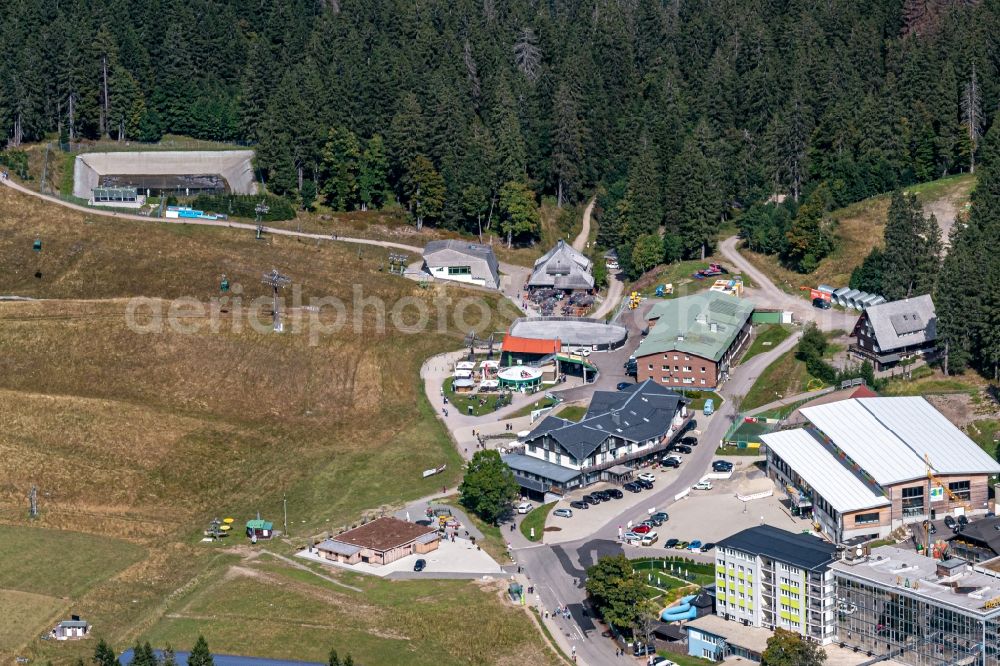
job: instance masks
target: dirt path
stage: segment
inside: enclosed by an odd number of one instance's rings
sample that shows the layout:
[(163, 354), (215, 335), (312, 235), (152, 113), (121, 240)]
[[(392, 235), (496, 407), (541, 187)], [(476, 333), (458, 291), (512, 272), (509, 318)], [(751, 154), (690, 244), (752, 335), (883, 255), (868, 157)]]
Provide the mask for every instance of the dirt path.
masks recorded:
[(579, 252), (583, 252), (589, 239), (592, 213), (596, 202), (596, 194), (588, 203), (583, 213), (582, 222), (582, 227), (581, 231), (572, 243), (572, 247)]

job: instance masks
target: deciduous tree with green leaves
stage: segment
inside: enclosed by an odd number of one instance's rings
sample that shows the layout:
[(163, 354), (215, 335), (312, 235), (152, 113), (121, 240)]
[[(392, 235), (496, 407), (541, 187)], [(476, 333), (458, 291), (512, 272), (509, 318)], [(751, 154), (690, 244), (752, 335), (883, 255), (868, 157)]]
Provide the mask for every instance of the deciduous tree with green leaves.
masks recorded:
[(762, 654), (761, 666), (823, 666), (827, 656), (822, 647), (818, 644), (807, 640), (798, 633), (778, 628), (768, 640), (766, 649)]
[(509, 181), (500, 189), (499, 204), (501, 216), (500, 226), (501, 230), (506, 236), (508, 247), (512, 247), (514, 237), (536, 236), (540, 226), (540, 217), (534, 194), (524, 183), (517, 181)]
[(647, 599), (645, 582), (640, 574), (634, 570), (631, 561), (623, 554), (600, 558), (596, 564), (587, 569), (586, 590), (606, 622), (618, 628), (633, 628), (642, 611), (642, 605)]
[(460, 503), (490, 525), (496, 525), (502, 517), (509, 513), (511, 505), (519, 496), (519, 487), (509, 466), (503, 462), (498, 452), (494, 450), (476, 451), (466, 466), (464, 478), (459, 487)]
[(631, 255), (632, 263), (637, 274), (641, 274), (654, 267), (662, 261), (664, 254), (664, 249), (662, 241), (656, 234), (647, 234), (640, 237), (636, 242)]

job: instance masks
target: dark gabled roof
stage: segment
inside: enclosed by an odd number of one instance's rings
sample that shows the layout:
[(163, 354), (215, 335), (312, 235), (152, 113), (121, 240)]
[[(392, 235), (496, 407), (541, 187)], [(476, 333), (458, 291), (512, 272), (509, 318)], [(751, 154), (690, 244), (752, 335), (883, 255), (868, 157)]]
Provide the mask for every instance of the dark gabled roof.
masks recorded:
[(672, 420), (683, 399), (680, 395), (650, 380), (620, 392), (599, 391), (595, 393), (584, 419), (577, 423), (551, 416), (544, 419), (524, 441), (529, 442), (546, 434), (554, 438), (564, 449), (578, 460), (584, 460), (610, 436), (615, 436), (629, 441), (640, 442), (662, 436), (670, 429)]
[(501, 458), (513, 471), (538, 475), (543, 478), (558, 483), (566, 483), (580, 475), (580, 471), (561, 466), (529, 455), (515, 453), (506, 455)]
[(717, 548), (729, 548), (772, 558), (793, 566), (810, 570), (826, 569), (836, 556), (836, 546), (809, 534), (789, 532), (769, 525), (762, 525), (746, 529), (718, 542)]
[(933, 342), (936, 338), (936, 318), (935, 307), (930, 295), (922, 295), (913, 298), (883, 303), (865, 308), (863, 316), (867, 316), (881, 351), (886, 352), (910, 346)]
[(961, 532), (956, 533), (947, 539), (949, 541), (965, 539), (983, 544), (997, 554), (1000, 554), (1000, 517), (990, 517), (969, 524), (962, 528)]

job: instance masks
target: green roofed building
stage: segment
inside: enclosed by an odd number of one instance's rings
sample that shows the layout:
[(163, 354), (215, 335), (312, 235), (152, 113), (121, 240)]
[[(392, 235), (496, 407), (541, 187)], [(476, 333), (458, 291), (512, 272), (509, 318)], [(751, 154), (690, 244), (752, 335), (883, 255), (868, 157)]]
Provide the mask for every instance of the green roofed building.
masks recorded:
[(273, 523), (258, 518), (247, 521), (246, 526), (246, 533), (248, 538), (257, 538), (270, 539), (273, 535)]
[(653, 307), (648, 316), (650, 332), (635, 352), (637, 363), (637, 382), (649, 379), (670, 387), (697, 389), (713, 389), (728, 378), (730, 367), (749, 340), (752, 329), (751, 318), (754, 308), (753, 304), (735, 296), (719, 292), (708, 291), (698, 294), (662, 302)]

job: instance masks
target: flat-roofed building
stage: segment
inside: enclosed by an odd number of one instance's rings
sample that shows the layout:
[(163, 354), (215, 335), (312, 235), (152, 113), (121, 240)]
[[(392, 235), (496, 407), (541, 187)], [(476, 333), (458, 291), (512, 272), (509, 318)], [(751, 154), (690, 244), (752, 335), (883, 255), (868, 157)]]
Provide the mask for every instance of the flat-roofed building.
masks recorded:
[(770, 629), (780, 628), (797, 633), (821, 643), (829, 643), (834, 639), (834, 583), (828, 567), (836, 558), (836, 546), (814, 535), (789, 532), (769, 525), (761, 525), (744, 530), (720, 541), (716, 547), (716, 611), (719, 616), (755, 627)]
[(997, 666), (1000, 662), (1000, 574), (990, 562), (975, 566), (959, 559), (937, 560), (899, 547), (883, 546), (866, 553), (847, 550), (844, 558), (831, 565), (837, 592), (837, 639), (840, 644), (871, 658), (867, 663), (888, 659), (915, 666), (941, 666), (962, 664), (984, 666)]

